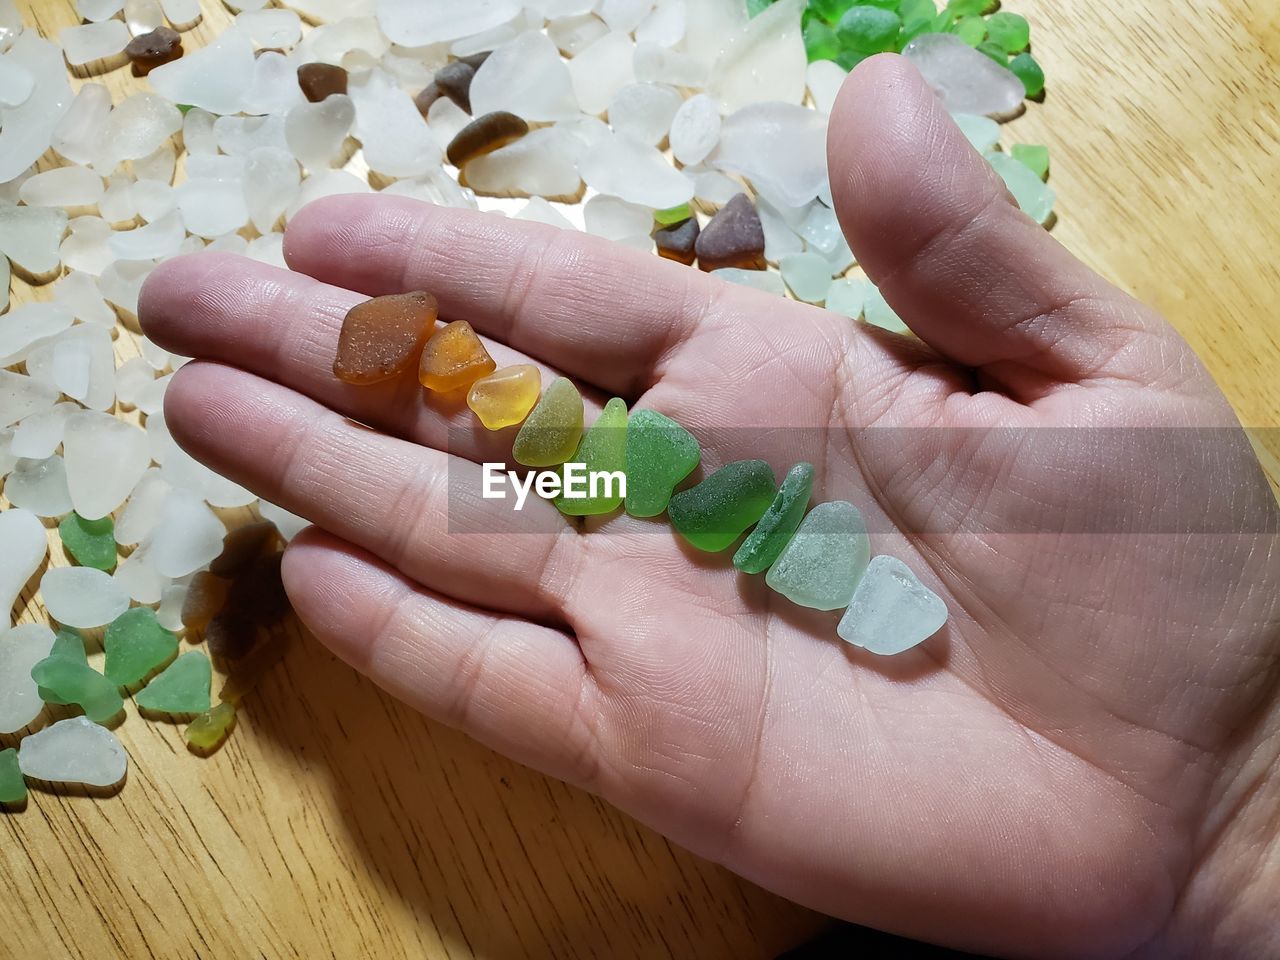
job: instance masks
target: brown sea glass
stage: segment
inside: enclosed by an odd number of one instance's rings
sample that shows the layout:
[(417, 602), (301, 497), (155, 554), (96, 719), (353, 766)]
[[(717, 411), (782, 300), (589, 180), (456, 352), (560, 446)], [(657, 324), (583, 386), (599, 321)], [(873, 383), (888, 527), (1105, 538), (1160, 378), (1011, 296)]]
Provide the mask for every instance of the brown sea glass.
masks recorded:
[(323, 101), (329, 96), (337, 94), (346, 94), (348, 89), (348, 72), (340, 66), (318, 62), (313, 62), (300, 65), (297, 71), (299, 86), (307, 100), (314, 103)]
[(428, 84), (414, 98), (414, 104), (424, 119), (427, 118), (430, 108), (443, 94), (435, 83), (433, 82)]
[(696, 243), (700, 233), (699, 223), (695, 216), (680, 223), (656, 229), (652, 234), (658, 254), (664, 258), (674, 260), (687, 265), (692, 265), (696, 258)]
[(203, 631), (222, 607), (230, 591), (230, 582), (207, 571), (201, 571), (194, 576), (188, 588), (184, 601), (181, 617), (184, 627), (190, 631)]
[(509, 112), (500, 111), (487, 114), (474, 120), (462, 129), (449, 144), (446, 153), (450, 163), (460, 168), (474, 158), (492, 152), (525, 136), (529, 130), (528, 124), (521, 118)]
[(454, 321), (438, 331), (429, 339), (422, 353), (419, 371), (419, 380), (425, 388), (437, 392), (447, 392), (467, 388), (478, 379), (491, 373), (496, 369), (496, 364), (470, 325), (465, 321)]
[(695, 246), (699, 266), (704, 272), (725, 268), (760, 270), (766, 269), (764, 232), (759, 216), (753, 203), (745, 194), (737, 194), (720, 209), (698, 235)]
[(438, 312), (436, 299), (428, 293), (417, 291), (411, 293), (383, 296), (358, 304), (347, 313), (342, 325), (334, 368), (335, 377), (347, 383), (366, 385), (387, 380), (411, 369), (432, 331)]
[(442, 94), (446, 96), (467, 113), (471, 113), (470, 87), (475, 74), (475, 68), (465, 61), (459, 60), (450, 63), (436, 72), (433, 82)]
[(125, 48), (125, 53), (131, 62), (133, 75), (137, 77), (146, 76), (154, 68), (177, 59), (183, 54), (180, 34), (171, 28), (163, 25), (151, 31), (135, 37), (129, 41)]

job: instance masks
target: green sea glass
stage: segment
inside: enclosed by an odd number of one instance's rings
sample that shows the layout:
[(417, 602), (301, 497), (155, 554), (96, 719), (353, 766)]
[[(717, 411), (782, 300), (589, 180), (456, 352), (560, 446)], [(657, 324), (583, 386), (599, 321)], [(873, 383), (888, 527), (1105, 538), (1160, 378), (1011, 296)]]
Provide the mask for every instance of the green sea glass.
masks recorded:
[(173, 657), (177, 650), (178, 642), (176, 635), (159, 624), (154, 610), (149, 607), (137, 607), (127, 611), (106, 627), (104, 638), (106, 657), (104, 672), (107, 678), (118, 686), (134, 686)]
[[(61, 657), (82, 665), (87, 666), (88, 662), (83, 640), (78, 631), (66, 626), (59, 628), (49, 654), (49, 658)], [(39, 688), (39, 696), (45, 703), (63, 705), (71, 702), (61, 698), (55, 691)]]
[(988, 156), (988, 160), (1000, 175), (1021, 209), (1036, 222), (1043, 224), (1047, 222), (1051, 216), (1056, 198), (1055, 192), (1027, 167), (1007, 154), (995, 152)]
[(998, 45), (1008, 54), (1016, 54), (1027, 49), (1030, 43), (1030, 27), (1028, 21), (1021, 15), (1005, 11), (998, 11), (986, 19), (987, 36), (990, 41)]
[(802, 462), (792, 467), (784, 479), (771, 505), (732, 558), (734, 566), (743, 573), (756, 574), (766, 571), (776, 560), (801, 524), (810, 499), (815, 473), (812, 463)]
[(836, 29), (837, 36), (845, 51), (867, 56), (896, 49), (902, 23), (900, 18), (894, 11), (872, 6), (853, 6), (841, 18)]
[(518, 463), (532, 467), (557, 466), (569, 460), (575, 453), (583, 432), (584, 418), (583, 401), (577, 388), (567, 378), (559, 377), (551, 383), (518, 432), (513, 447), (513, 457)]
[(607, 485), (598, 477), (598, 495), (591, 495), (589, 484), (593, 473), (625, 473), (626, 460), (627, 410), (625, 401), (614, 397), (606, 405), (595, 423), (583, 437), (569, 463), (584, 464), (589, 496), (582, 498), (557, 497), (553, 503), (564, 514), (570, 516), (591, 516), (611, 513), (619, 507), (623, 500), (623, 484), (614, 480)]
[(694, 215), (690, 204), (686, 203), (675, 207), (655, 211), (654, 216), (655, 223), (665, 227), (682, 223)]
[(115, 684), (84, 662), (80, 662), (73, 656), (61, 656), (54, 654), (34, 666), (30, 674), (41, 690), (51, 693), (59, 704), (75, 704), (80, 706), (88, 719), (96, 723), (104, 723), (119, 714), (123, 707), (123, 701)]
[(1011, 156), (1037, 175), (1042, 181), (1047, 178), (1050, 164), (1050, 154), (1048, 146), (1038, 145), (1016, 144), (1011, 147)]
[(696, 469), (700, 461), (700, 447), (692, 434), (675, 421), (653, 410), (636, 410), (630, 415), (626, 438), (625, 466), (627, 477), (626, 513), (638, 517), (660, 516), (666, 509), (676, 486)]
[(212, 678), (212, 668), (208, 657), (200, 651), (190, 651), (181, 655), (167, 668), (150, 682), (135, 698), (139, 707), (146, 710), (163, 713), (181, 715), (200, 714), (210, 709), (210, 694)]
[(986, 22), (980, 17), (965, 17), (958, 20), (952, 27), (951, 31), (971, 46), (978, 47), (987, 37), (987, 31)]
[(807, 9), (815, 16), (834, 26), (854, 4), (857, 0), (809, 0)]
[(59, 532), (64, 549), (73, 560), (82, 566), (94, 568), (110, 572), (117, 565), (117, 545), (115, 540), (113, 520), (109, 515), (97, 520), (87, 520), (72, 512), (59, 523)]
[(767, 586), (799, 605), (820, 610), (835, 610), (847, 607), (870, 559), (870, 542), (862, 516), (852, 504), (842, 501), (818, 504), (804, 519), (797, 531), (766, 575)]
[(0, 750), (0, 803), (11, 804), (17, 804), (23, 802), (28, 794), (24, 778), (19, 766), (17, 751), (12, 748)]
[(187, 727), (185, 734), (188, 744), (197, 750), (206, 751), (217, 747), (225, 738), (234, 724), (236, 717), (235, 707), (232, 703), (223, 701), (195, 718)]
[(718, 552), (729, 548), (745, 530), (761, 518), (774, 500), (777, 490), (772, 470), (768, 463), (760, 460), (746, 460), (727, 464), (697, 485), (672, 496), (668, 509), (669, 518), (674, 528), (695, 548), (709, 552)]
[(1038, 97), (1045, 90), (1045, 76), (1041, 67), (1030, 53), (1024, 52), (1014, 57), (1008, 64), (1008, 69), (1016, 75), (1023, 82), (1026, 94), (1030, 98)]
[(808, 61), (812, 63), (821, 60), (837, 60), (841, 52), (840, 42), (833, 28), (823, 21), (816, 19), (812, 19), (803, 26), (802, 35)]

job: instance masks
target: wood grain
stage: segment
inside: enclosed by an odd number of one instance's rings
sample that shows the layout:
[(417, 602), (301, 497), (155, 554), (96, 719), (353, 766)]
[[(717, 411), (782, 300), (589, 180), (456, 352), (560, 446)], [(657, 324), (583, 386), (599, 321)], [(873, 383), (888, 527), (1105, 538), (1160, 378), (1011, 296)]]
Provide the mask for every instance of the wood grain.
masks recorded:
[[(518, 767), (391, 700), (295, 628), (287, 658), (247, 702), (226, 748), (203, 761), (185, 751), (179, 726), (142, 721), (131, 703), (119, 734), (132, 759), (127, 785), (110, 799), (72, 792), (34, 792), (25, 810), (0, 816), (0, 894), (6, 905), (0, 957), (617, 957), (766, 957), (810, 934), (820, 920), (675, 847), (594, 798)], [(1198, 351), (1270, 458), (1270, 475), (1280, 481), (1280, 336), (1275, 205), (1280, 189), (1280, 124), (1277, 120), (1280, 19), (1271, 0), (1124, 0), (1013, 0), (1009, 6), (1027, 14), (1050, 82), (1049, 98), (1007, 129), (1006, 139), (1050, 144), (1060, 205), (1056, 236), (1096, 268), (1166, 313)], [(77, 22), (71, 0), (18, 0), (28, 20), (48, 35)], [(188, 49), (205, 42), (230, 20), (226, 8), (205, 0), (205, 20), (186, 36)], [(121, 67), (95, 77), (119, 96), (142, 87)], [(23, 596), (23, 620), (43, 619), (36, 576)], [(14, 302), (49, 296), (15, 280)], [(138, 352), (126, 331), (116, 345), (122, 360)], [(51, 563), (66, 563), (51, 529)]]

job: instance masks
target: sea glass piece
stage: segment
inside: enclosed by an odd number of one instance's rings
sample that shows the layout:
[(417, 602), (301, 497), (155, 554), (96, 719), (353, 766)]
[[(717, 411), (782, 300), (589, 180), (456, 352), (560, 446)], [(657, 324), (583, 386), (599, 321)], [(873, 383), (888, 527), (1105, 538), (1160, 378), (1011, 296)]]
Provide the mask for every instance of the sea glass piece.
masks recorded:
[(482, 114), (505, 109), (532, 122), (553, 121), (576, 116), (579, 110), (569, 69), (552, 40), (540, 30), (529, 30), (495, 49), (492, 56), (477, 70), (469, 89), (470, 100), (475, 113)]
[(691, 266), (697, 258), (696, 247), (701, 230), (697, 217), (691, 216), (679, 224), (656, 228), (651, 235), (655, 243), (658, 255)]
[(346, 95), (348, 91), (348, 71), (341, 66), (327, 63), (313, 62), (300, 65), (297, 70), (298, 84), (306, 100), (317, 104), (334, 95)]
[(1026, 18), (1018, 14), (1002, 10), (993, 14), (985, 20), (986, 34), (989, 41), (995, 44), (1008, 54), (1016, 54), (1027, 49), (1030, 43), (1030, 27)]
[(843, 609), (850, 603), (859, 580), (866, 569), (870, 554), (870, 544), (862, 514), (849, 502), (835, 501), (817, 505), (809, 513), (766, 575), (766, 583), (774, 590), (799, 605), (821, 610)]
[[(88, 661), (83, 639), (78, 631), (63, 626), (58, 630), (47, 658), (59, 657), (88, 667)], [(39, 696), (46, 703), (62, 705), (68, 702), (56, 693), (39, 686)]]
[(1056, 199), (1056, 192), (1044, 183), (1039, 176), (1025, 165), (1007, 154), (996, 152), (989, 155), (987, 159), (1000, 175), (1021, 209), (1037, 223), (1044, 224), (1050, 219)]
[(862, 280), (838, 279), (833, 281), (825, 296), (825, 309), (852, 319), (858, 319), (862, 314), (865, 303), (867, 282)]
[(1000, 138), (1000, 127), (997, 122), (988, 117), (962, 113), (953, 114), (953, 119), (969, 141), (978, 152), (985, 154), (994, 149)]
[(531, 364), (518, 364), (498, 370), (472, 384), (467, 397), (468, 405), (488, 430), (494, 431), (522, 423), (538, 401), (541, 390), (541, 375), (539, 369)]
[(868, 282), (864, 292), (865, 296), (863, 307), (863, 318), (868, 323), (894, 333), (905, 334), (911, 332), (906, 324), (887, 302), (880, 290)]
[(200, 571), (193, 577), (184, 600), (181, 618), (186, 630), (203, 631), (217, 614), (225, 602), (231, 586), (230, 582), (207, 571)]
[(104, 571), (88, 567), (56, 567), (47, 570), (41, 580), (41, 594), (49, 616), (66, 626), (87, 629), (107, 624), (125, 612), (129, 608), (130, 597), (124, 588)]
[(119, 714), (123, 708), (123, 701), (115, 685), (101, 674), (87, 665), (71, 657), (53, 654), (35, 665), (32, 670), (32, 678), (41, 690), (51, 693), (59, 704), (77, 704), (83, 709), (85, 716), (96, 723), (104, 723)]
[(199, 751), (209, 751), (221, 744), (234, 725), (236, 717), (235, 707), (231, 702), (221, 701), (216, 706), (195, 718), (186, 729), (185, 736), (189, 745)]
[(468, 322), (459, 320), (451, 322), (431, 336), (423, 349), (419, 369), (419, 380), (424, 387), (435, 392), (447, 392), (467, 388), (478, 379), (491, 373), (496, 369), (496, 364)]
[(436, 321), (438, 311), (437, 302), (431, 294), (421, 291), (377, 297), (353, 306), (345, 316), (340, 333), (334, 368), (335, 376), (347, 383), (366, 385), (393, 378), (411, 369), (418, 360)]
[(447, 147), (446, 155), (449, 162), (460, 168), (472, 159), (490, 153), (518, 140), (529, 132), (529, 126), (523, 119), (509, 112), (499, 111), (475, 119), (460, 130)]
[(935, 634), (946, 622), (948, 615), (946, 603), (931, 590), (923, 585), (905, 563), (895, 557), (880, 555), (871, 560), (853, 595), (850, 605), (838, 624), (837, 633), (845, 641), (879, 655), (894, 655), (913, 648)]
[(73, 512), (65, 517), (59, 525), (59, 532), (64, 549), (77, 564), (109, 572), (116, 567), (117, 553), (113, 521), (110, 515), (97, 520), (86, 520), (78, 514)]
[(764, 231), (755, 206), (745, 194), (737, 194), (717, 212), (701, 231), (695, 242), (699, 268), (705, 271), (729, 268), (762, 270), (766, 268)]
[(23, 739), (19, 747), (19, 763), (25, 777), (51, 782), (74, 783), (105, 787), (113, 786), (123, 779), (127, 771), (128, 759), (124, 748), (112, 732), (82, 716), (59, 721), (44, 729)]
[(0, 734), (13, 733), (30, 724), (41, 712), (43, 705), (36, 682), (31, 677), (32, 668), (49, 655), (54, 643), (54, 633), (44, 624), (27, 623), (0, 633)]
[(706, 162), (716, 169), (748, 178), (758, 193), (789, 207), (802, 207), (821, 194), (829, 185), (826, 155), (827, 118), (816, 111), (796, 104), (766, 102), (746, 106), (723, 120), (719, 143)]
[(465, 184), (477, 192), (496, 196), (532, 196), (576, 202), (582, 190), (582, 182), (577, 168), (575, 139), (559, 126), (538, 129), (500, 149), (476, 158), (469, 163), (462, 174)]
[[(151, 456), (147, 434), (138, 427), (95, 409), (74, 413), (66, 423), (63, 447), (68, 488), (74, 510), (87, 519), (94, 520), (105, 517), (123, 503), (151, 464)], [(97, 335), (106, 337), (100, 329)]]
[(154, 610), (149, 607), (136, 607), (118, 617), (107, 626), (103, 640), (106, 653), (104, 675), (118, 686), (132, 686), (143, 680), (155, 670), (174, 656), (178, 647), (177, 636), (159, 624)]
[(623, 500), (623, 484), (615, 477), (606, 484), (604, 477), (595, 477), (595, 490), (592, 490), (591, 474), (625, 474), (626, 437), (628, 424), (626, 402), (619, 398), (612, 398), (607, 403), (596, 421), (583, 437), (569, 462), (584, 465), (587, 482), (587, 497), (571, 498), (563, 494), (555, 499), (555, 505), (563, 514), (571, 516), (591, 516), (611, 513), (621, 505)]
[(822, 304), (831, 283), (831, 266), (829, 261), (818, 253), (810, 252), (789, 254), (781, 259), (779, 265), (784, 282), (798, 300), (814, 304)]
[(684, 166), (698, 165), (710, 154), (719, 140), (722, 122), (721, 113), (714, 99), (706, 94), (698, 94), (683, 102), (670, 123), (669, 141), (673, 154)]
[(759, 16), (754, 18), (735, 35), (723, 38), (725, 48), (715, 63), (708, 90), (725, 114), (752, 103), (769, 100), (798, 104), (804, 99), (807, 55), (802, 33), (802, 15), (808, 0), (776, 0)]
[(43, 562), (47, 554), (48, 546), (46, 531), (38, 518), (29, 510), (11, 508), (0, 512), (0, 544), (4, 545), (0, 553), (0, 627), (8, 628), (10, 622), (11, 612), (23, 588)]
[(671, 165), (658, 149), (627, 134), (614, 134), (602, 137), (586, 149), (580, 163), (581, 178), (598, 192), (651, 208), (667, 208), (688, 202), (694, 196), (694, 186), (691, 178)]
[(727, 464), (697, 485), (672, 496), (668, 508), (668, 514), (673, 527), (695, 548), (709, 552), (718, 552), (729, 548), (747, 528), (756, 523), (766, 512), (776, 496), (777, 488), (772, 469), (767, 462), (759, 460), (745, 460)]
[(26, 799), (27, 791), (24, 778), (19, 765), (17, 750), (13, 748), (8, 748), (0, 751), (0, 804), (20, 804)]
[(576, 387), (567, 378), (559, 377), (551, 383), (520, 429), (513, 444), (513, 457), (520, 464), (533, 467), (546, 467), (559, 465), (572, 457), (582, 436), (584, 421), (584, 410), (582, 398)]
[(180, 33), (167, 26), (162, 25), (149, 32), (135, 37), (125, 46), (125, 54), (132, 63), (132, 74), (138, 77), (146, 76), (154, 68), (177, 59), (182, 56), (183, 51)]
[(638, 517), (657, 517), (666, 511), (674, 488), (695, 470), (700, 461), (700, 448), (694, 436), (676, 421), (654, 410), (636, 410), (631, 415), (627, 426), (625, 459), (627, 478), (626, 513)]
[(842, 66), (851, 67), (860, 59), (879, 53), (895, 50), (902, 24), (900, 17), (894, 12), (881, 6), (867, 5), (858, 5), (850, 8), (841, 18), (836, 26), (837, 38), (847, 54), (854, 54), (848, 62), (842, 62)]
[(810, 499), (815, 471), (812, 463), (800, 462), (793, 466), (784, 479), (775, 498), (754, 529), (743, 542), (733, 557), (733, 565), (743, 573), (756, 574), (764, 572), (774, 563), (795, 534), (803, 519)]
[(1047, 178), (1050, 164), (1050, 156), (1049, 147), (1042, 145), (1016, 144), (1011, 147), (1011, 156), (1030, 170), (1043, 181)]
[(444, 95), (432, 81), (426, 85), (419, 93), (414, 96), (414, 104), (424, 119), (428, 119), (431, 106)]
[(167, 668), (150, 682), (135, 698), (139, 707), (146, 710), (175, 715), (200, 714), (210, 709), (210, 694), (212, 678), (212, 668), (208, 657), (200, 651), (190, 651), (181, 655)]
[(433, 82), (442, 94), (446, 96), (467, 114), (472, 112), (470, 92), (472, 81), (475, 75), (475, 68), (465, 61), (457, 60), (446, 65), (436, 72)]
[(1026, 91), (1019, 77), (969, 45), (960, 38), (951, 34), (929, 33), (915, 38), (902, 51), (937, 94), (945, 109), (951, 112), (1002, 117), (1011, 115), (1021, 107)]
[(1045, 76), (1039, 64), (1030, 53), (1023, 52), (1012, 58), (1008, 65), (1008, 69), (1022, 82), (1026, 96), (1032, 98), (1040, 96), (1045, 88)]

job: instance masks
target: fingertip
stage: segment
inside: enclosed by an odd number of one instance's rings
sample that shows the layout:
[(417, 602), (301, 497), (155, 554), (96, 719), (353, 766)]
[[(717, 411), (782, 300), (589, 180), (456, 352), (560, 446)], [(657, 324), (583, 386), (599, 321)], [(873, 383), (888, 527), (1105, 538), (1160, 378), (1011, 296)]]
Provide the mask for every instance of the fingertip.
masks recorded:
[(352, 277), (358, 277), (366, 256), (352, 257), (353, 251), (366, 254), (397, 245), (413, 237), (417, 224), (432, 205), (411, 198), (373, 194), (343, 194), (320, 198), (308, 204), (292, 217), (286, 227), (283, 244), (283, 256), (290, 269), (323, 280), (354, 288)]
[(230, 368), (214, 363), (195, 360), (188, 363), (175, 371), (164, 394), (163, 407), (165, 424), (174, 440), (185, 450), (200, 460), (199, 451), (209, 433), (208, 421), (228, 419), (219, 415), (222, 402), (231, 387), (229, 380), (235, 374)]
[(220, 252), (199, 252), (174, 257), (159, 264), (149, 273), (139, 292), (137, 317), (143, 333), (159, 346), (169, 349), (174, 345), (175, 329), (189, 314), (189, 308), (214, 271), (227, 271), (230, 255)]
[(408, 587), (400, 575), (362, 549), (315, 526), (300, 531), (286, 547), (282, 564), (282, 578), (287, 595), (300, 619), (336, 655), (357, 669), (368, 670), (372, 643), (380, 626), (373, 612), (395, 609)]

